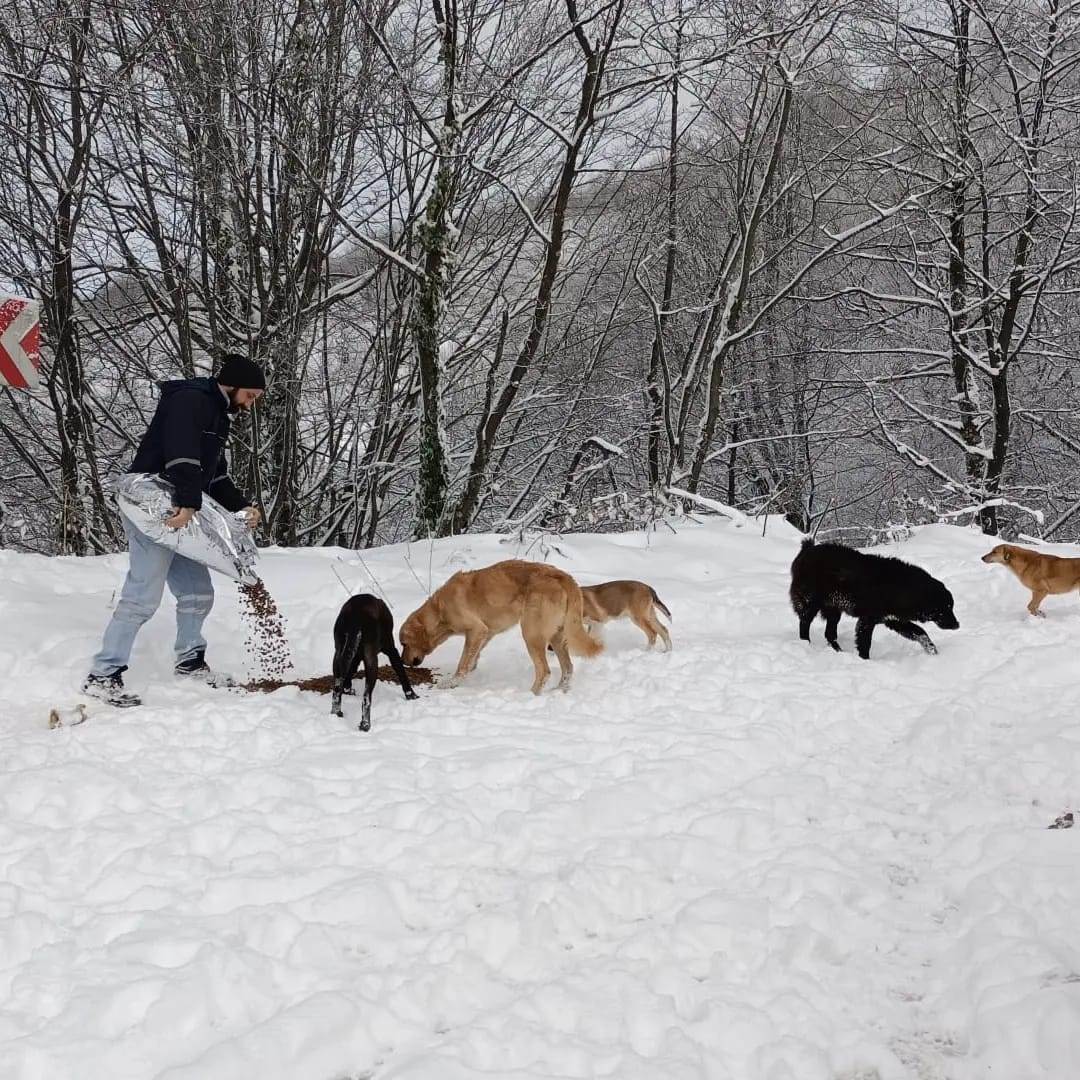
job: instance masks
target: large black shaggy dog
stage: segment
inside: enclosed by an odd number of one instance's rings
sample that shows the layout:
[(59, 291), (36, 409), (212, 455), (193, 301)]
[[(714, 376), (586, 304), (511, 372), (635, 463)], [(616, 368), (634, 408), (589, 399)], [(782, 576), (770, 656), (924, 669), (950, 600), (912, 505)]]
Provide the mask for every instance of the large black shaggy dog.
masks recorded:
[(792, 564), (790, 594), (792, 605), (799, 618), (799, 638), (810, 641), (809, 627), (819, 613), (826, 619), (825, 638), (835, 651), (841, 651), (837, 639), (837, 627), (841, 613), (857, 618), (856, 647), (860, 658), (869, 659), (873, 628), (880, 622), (905, 638), (918, 641), (927, 653), (938, 651), (927, 634), (917, 623), (930, 621), (943, 629), (956, 629), (959, 625), (953, 611), (953, 597), (945, 585), (920, 568), (898, 559), (866, 554), (839, 544), (817, 544), (807, 538)]

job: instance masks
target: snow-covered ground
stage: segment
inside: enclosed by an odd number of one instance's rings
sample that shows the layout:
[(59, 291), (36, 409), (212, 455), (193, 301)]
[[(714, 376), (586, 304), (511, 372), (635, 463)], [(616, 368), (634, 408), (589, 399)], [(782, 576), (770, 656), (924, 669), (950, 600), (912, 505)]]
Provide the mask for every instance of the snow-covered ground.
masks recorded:
[[(648, 580), (673, 612), (674, 653), (650, 655), (630, 623), (608, 626), (606, 655), (578, 663), (572, 692), (530, 695), (531, 669), (516, 631), (490, 645), (472, 682), (456, 690), (422, 688), (416, 703), (380, 683), (370, 735), (355, 731), (359, 701), (346, 699), (346, 722), (328, 716), (329, 699), (287, 690), (268, 697), (173, 684), (170, 599), (142, 634), (128, 679), (148, 705), (124, 712), (98, 707), (84, 726), (47, 730), (49, 706), (74, 702), (127, 558), (51, 559), (0, 552), (0, 1070), (2, 1080), (450, 1080), (605, 1077), (621, 1080), (1067, 1080), (1080, 1074), (1080, 831), (1046, 828), (1080, 801), (1080, 599), (1050, 598), (1043, 622), (1025, 614), (1027, 595), (1005, 569), (979, 563), (987, 541), (961, 528), (929, 527), (889, 551), (927, 566), (954, 590), (960, 631), (929, 630), (941, 651), (937, 658), (879, 627), (870, 663), (854, 656), (851, 620), (841, 623), (842, 656), (826, 648), (820, 621), (803, 644), (785, 594), (797, 537), (782, 525), (736, 527), (716, 521), (643, 535), (567, 537), (548, 557), (586, 583), (624, 576)], [(480, 536), (365, 552), (272, 550), (262, 559), (266, 579), (286, 615), (299, 676), (326, 673), (342, 585), (368, 592), (371, 571), (400, 619), (452, 571), (540, 551)], [(242, 674), (246, 663), (234, 588), (222, 579), (209, 628), (214, 662)], [(452, 670), (460, 639), (433, 655), (436, 668)]]

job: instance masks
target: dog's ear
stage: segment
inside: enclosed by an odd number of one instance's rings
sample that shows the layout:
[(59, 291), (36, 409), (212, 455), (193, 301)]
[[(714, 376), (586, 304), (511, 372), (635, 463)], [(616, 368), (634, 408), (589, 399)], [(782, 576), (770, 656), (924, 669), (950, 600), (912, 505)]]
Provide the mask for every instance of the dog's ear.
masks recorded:
[(426, 610), (431, 625), (434, 629), (444, 621), (443, 600), (443, 596), (437, 593), (429, 599)]
[(1003, 552), (1003, 561), (1007, 563), (1011, 560), (1012, 555), (1011, 551), (1006, 547)]

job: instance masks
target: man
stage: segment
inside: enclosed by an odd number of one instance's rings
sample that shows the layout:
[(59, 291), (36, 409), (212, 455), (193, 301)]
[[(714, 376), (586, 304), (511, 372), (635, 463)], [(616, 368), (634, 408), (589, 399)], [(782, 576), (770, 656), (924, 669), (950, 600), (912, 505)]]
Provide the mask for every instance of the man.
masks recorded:
[[(254, 529), (261, 517), (229, 479), (224, 452), (230, 428), (229, 414), (251, 409), (265, 391), (265, 378), (259, 366), (243, 355), (228, 354), (217, 377), (161, 382), (161, 400), (128, 472), (159, 474), (174, 486), (174, 507), (164, 524), (176, 530), (185, 526), (201, 506), (204, 491), (229, 511), (244, 511), (248, 526)], [(119, 707), (140, 706), (141, 699), (123, 687), (123, 677), (138, 630), (157, 611), (166, 583), (176, 599), (177, 625), (175, 674), (179, 677), (220, 685), (223, 680), (206, 664), (202, 627), (215, 598), (208, 568), (150, 540), (122, 516), (130, 553), (130, 566), (121, 594), (83, 688), (84, 693)]]

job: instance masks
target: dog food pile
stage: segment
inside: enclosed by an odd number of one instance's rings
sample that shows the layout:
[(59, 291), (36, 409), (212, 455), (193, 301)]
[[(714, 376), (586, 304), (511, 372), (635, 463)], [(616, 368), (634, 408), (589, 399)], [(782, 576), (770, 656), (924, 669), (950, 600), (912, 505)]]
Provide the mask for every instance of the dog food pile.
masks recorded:
[[(292, 681), (284, 681), (272, 678), (268, 678), (252, 681), (244, 684), (243, 688), (250, 691), (269, 693), (287, 686), (295, 686), (301, 690), (324, 694), (333, 693), (334, 675), (327, 675)], [(433, 684), (434, 676), (430, 669), (423, 667), (413, 667), (408, 669), (410, 682), (416, 685)], [(397, 678), (390, 665), (382, 665), (378, 670), (378, 680), (385, 682), (397, 683)], [(354, 681), (354, 689), (362, 680), (362, 671)]]
[(279, 678), (292, 667), (291, 653), (284, 627), (284, 619), (262, 580), (252, 584), (240, 584), (239, 589), (241, 618), (248, 629), (244, 644), (248, 654), (254, 657), (258, 672), (265, 678)]

